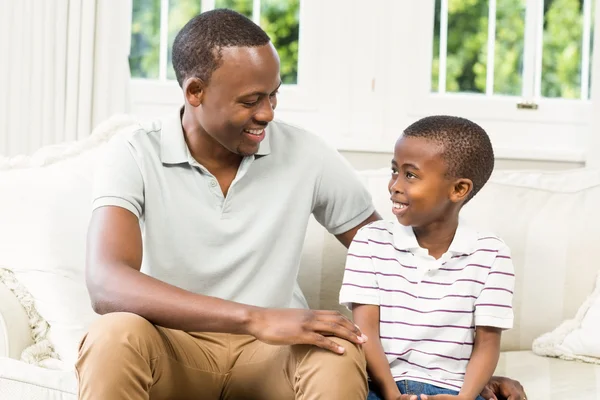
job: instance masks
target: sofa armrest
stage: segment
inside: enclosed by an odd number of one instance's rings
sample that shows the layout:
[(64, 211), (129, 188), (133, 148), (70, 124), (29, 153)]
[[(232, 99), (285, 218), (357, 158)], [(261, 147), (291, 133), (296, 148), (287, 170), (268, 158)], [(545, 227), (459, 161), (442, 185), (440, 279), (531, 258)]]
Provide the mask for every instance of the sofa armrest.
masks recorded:
[(33, 343), (28, 317), (25, 310), (21, 305), (10, 289), (0, 282), (0, 357), (6, 357), (20, 360), (22, 351)]

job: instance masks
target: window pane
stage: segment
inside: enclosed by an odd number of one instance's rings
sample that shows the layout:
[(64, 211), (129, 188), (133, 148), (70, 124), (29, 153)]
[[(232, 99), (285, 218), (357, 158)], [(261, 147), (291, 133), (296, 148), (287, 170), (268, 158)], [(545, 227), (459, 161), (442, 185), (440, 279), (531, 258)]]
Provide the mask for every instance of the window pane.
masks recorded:
[(525, 22), (526, 0), (497, 0), (496, 19), (496, 32), (494, 66), (494, 94), (498, 94), (518, 96), (522, 94), (522, 82), (524, 43)]
[(158, 78), (159, 72), (160, 23), (160, 0), (133, 0), (131, 45), (129, 61), (131, 74), (132, 77), (143, 78)]
[(172, 48), (174, 40), (177, 34), (186, 23), (201, 12), (201, 0), (169, 0), (169, 10), (168, 33), (168, 56), (167, 78), (170, 79), (176, 79), (175, 73), (172, 64)]
[(253, 12), (253, 0), (215, 0), (215, 8), (225, 8), (232, 9), (248, 17), (248, 18), (252, 18)]
[[(486, 80), (488, 13), (488, 0), (448, 0), (448, 20), (446, 74), (446, 92), (462, 92), (485, 93), (486, 87)], [(434, 20), (439, 21), (441, 16), (436, 16)], [(441, 12), (441, 8), (436, 10), (437, 15)]]
[[(448, 18), (446, 76), (446, 92), (457, 92), (486, 93), (488, 38), (489, 0), (448, 0)], [(494, 94), (520, 95), (522, 90), (522, 81), (525, 13), (526, 0), (496, 0), (496, 24), (494, 54)], [(432, 92), (439, 92), (439, 81), (440, 49), (441, 0), (435, 0), (434, 41), (432, 68)]]
[(544, 6), (544, 22), (541, 93), (543, 97), (581, 98), (581, 78), (583, 26), (583, 0), (546, 0)]
[(431, 85), (431, 91), (435, 93), (439, 91), (439, 73), (440, 51), (440, 42), (441, 6), (441, 0), (435, 0), (435, 9), (436, 11), (434, 17), (434, 29), (433, 52), (432, 70)]
[(282, 82), (286, 84), (296, 84), (298, 73), (298, 51), (299, 29), (299, 0), (261, 0), (261, 27), (267, 32), (279, 54), (281, 65), (280, 64)]

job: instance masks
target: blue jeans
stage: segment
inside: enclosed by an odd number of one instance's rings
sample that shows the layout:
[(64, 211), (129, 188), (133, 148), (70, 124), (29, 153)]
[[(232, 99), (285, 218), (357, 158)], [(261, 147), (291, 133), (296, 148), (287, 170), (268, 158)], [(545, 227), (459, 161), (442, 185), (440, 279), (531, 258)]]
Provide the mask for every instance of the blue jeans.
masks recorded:
[[(429, 395), (444, 394), (457, 395), (458, 391), (442, 388), (428, 384), (415, 381), (406, 380), (396, 381), (396, 383), (402, 395), (403, 394), (414, 394), (418, 395), (422, 394)], [(371, 382), (369, 382), (369, 391), (368, 395), (367, 400), (383, 400), (378, 395), (373, 386)], [(485, 400), (483, 397), (479, 396), (478, 395), (477, 400)]]

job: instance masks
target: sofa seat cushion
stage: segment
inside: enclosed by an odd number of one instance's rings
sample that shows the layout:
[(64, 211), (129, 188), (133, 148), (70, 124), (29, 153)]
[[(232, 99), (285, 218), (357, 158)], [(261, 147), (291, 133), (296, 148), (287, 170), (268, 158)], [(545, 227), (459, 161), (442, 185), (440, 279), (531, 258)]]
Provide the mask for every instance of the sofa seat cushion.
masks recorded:
[(527, 397), (532, 400), (544, 399), (549, 400), (577, 399), (582, 400), (600, 400), (600, 365), (589, 364), (575, 361), (567, 361), (559, 359), (538, 356), (529, 351), (502, 352), (495, 375), (506, 376), (519, 380), (526, 389)]
[(7, 358), (0, 358), (0, 399), (21, 400), (77, 400), (77, 382), (76, 375), (73, 369), (67, 370), (52, 370), (43, 368), (16, 360)]

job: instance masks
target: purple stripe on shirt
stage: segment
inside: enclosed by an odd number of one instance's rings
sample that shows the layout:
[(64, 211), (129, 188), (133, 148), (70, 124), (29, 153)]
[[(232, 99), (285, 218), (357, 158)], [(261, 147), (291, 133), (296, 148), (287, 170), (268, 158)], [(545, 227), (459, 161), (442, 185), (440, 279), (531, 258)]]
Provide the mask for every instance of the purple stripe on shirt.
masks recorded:
[(488, 274), (490, 275), (494, 274), (498, 274), (502, 275), (514, 277), (515, 276), (514, 273), (510, 273), (498, 271), (493, 271)]
[(355, 272), (357, 273), (370, 274), (375, 275), (375, 272), (371, 271), (358, 270), (349, 268), (344, 269), (347, 271)]
[(513, 294), (513, 291), (510, 290), (505, 288), (495, 287), (486, 287), (482, 289), (482, 292), (486, 290), (490, 290), (503, 291), (507, 292), (511, 294)]
[(513, 307), (510, 305), (506, 305), (490, 303), (485, 303), (481, 304), (476, 304), (476, 307), (492, 307), (507, 308), (511, 309)]
[(372, 255), (371, 258), (380, 260), (385, 261), (393, 261), (397, 263), (401, 266), (405, 268), (412, 269), (417, 269), (417, 267), (415, 266), (406, 265), (399, 262), (400, 261), (394, 258), (385, 258)]
[(368, 244), (368, 241), (363, 241), (355, 239), (354, 238), (353, 242), (358, 243), (364, 244)]
[(476, 240), (480, 241), (488, 239), (494, 239), (499, 241), (503, 241), (497, 237), (491, 236), (486, 237), (479, 238)]
[(509, 259), (511, 259), (511, 257), (506, 255), (497, 255), (496, 258)]
[(369, 242), (381, 245), (387, 245), (392, 247), (396, 250), (403, 253), (410, 253), (408, 252), (410, 251), (406, 250), (399, 249), (389, 242), (382, 242), (371, 239), (368, 239)]
[(465, 329), (469, 330), (475, 328), (475, 326), (471, 326), (451, 325), (440, 325), (418, 324), (413, 324), (406, 322), (400, 321), (396, 321), (380, 320), (380, 323), (405, 325), (417, 327), (439, 328), (450, 328)]
[(423, 283), (435, 285), (447, 286), (451, 286), (458, 282), (472, 282), (477, 283), (482, 285), (486, 284), (484, 282), (472, 279), (458, 279), (451, 283), (434, 282), (430, 281), (426, 281), (424, 280), (420, 282)]
[(349, 257), (352, 257), (366, 259), (371, 259), (371, 256), (365, 255), (359, 255), (351, 253), (347, 253), (348, 258)]
[(413, 298), (420, 299), (438, 301), (449, 297), (456, 298), (470, 298), (477, 299), (477, 296), (471, 295), (458, 295), (452, 294), (444, 296), (440, 298), (434, 298), (430, 297), (418, 296), (408, 292), (401, 290), (394, 289), (378, 288), (381, 290), (387, 292), (403, 293)]
[(491, 266), (483, 265), (479, 264), (475, 264), (471, 263), (472, 264), (468, 264), (461, 268), (454, 269), (448, 268), (439, 268), (439, 270), (448, 271), (461, 271), (470, 266), (487, 269), (491, 269)]
[(460, 342), (443, 340), (433, 339), (412, 339), (410, 338), (396, 337), (380, 336), (380, 339), (394, 340), (398, 340), (414, 342), (426, 342), (445, 343), (461, 345), (469, 346), (473, 346), (474, 342)]
[(399, 305), (380, 304), (380, 307), (389, 308), (399, 308), (423, 314), (426, 314), (440, 312), (452, 313), (469, 314), (473, 312), (473, 310), (448, 310), (444, 309), (436, 310), (424, 311)]
[(369, 229), (375, 230), (384, 231), (390, 234), (391, 235), (392, 235), (392, 231), (391, 233), (388, 229), (384, 228), (381, 228), (372, 226), (368, 226), (364, 228)]
[(450, 359), (458, 361), (468, 361), (471, 359), (469, 358), (459, 358), (441, 354), (435, 353), (431, 353), (411, 348), (404, 351), (406, 352), (400, 353), (386, 352), (384, 353), (388, 355), (400, 357), (410, 352), (414, 352), (423, 354), (431, 356), (436, 356), (441, 358)]
[(489, 249), (478, 249), (469, 254), (464, 254), (452, 256), (452, 258), (458, 258), (463, 257), (470, 256), (478, 252), (492, 252), (497, 253), (498, 251), (499, 250)]
[(367, 286), (360, 285), (349, 283), (343, 283), (342, 286), (349, 286), (356, 287), (364, 289), (373, 289), (377, 290), (378, 289), (377, 287)]

